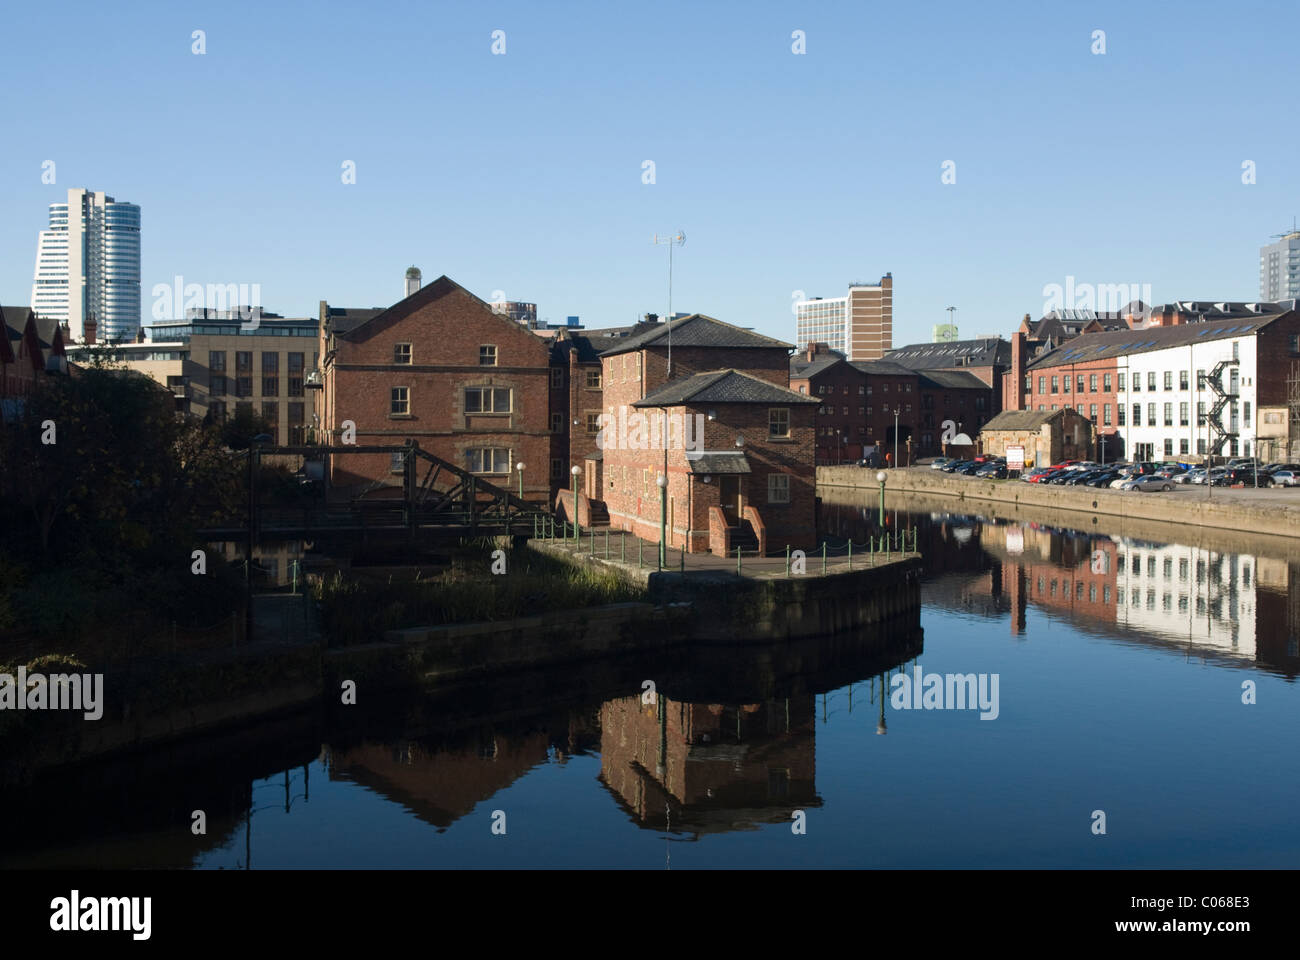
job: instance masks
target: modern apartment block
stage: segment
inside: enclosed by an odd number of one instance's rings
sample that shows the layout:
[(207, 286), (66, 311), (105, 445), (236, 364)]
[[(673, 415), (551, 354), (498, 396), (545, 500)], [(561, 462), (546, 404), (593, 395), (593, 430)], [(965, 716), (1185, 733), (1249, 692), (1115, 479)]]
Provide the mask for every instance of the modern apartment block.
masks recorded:
[(88, 319), (94, 323), (90, 340), (131, 341), (139, 331), (141, 315), (140, 267), (140, 206), (115, 200), (104, 193), (75, 188), (68, 190), (66, 202), (49, 204), (49, 228), (40, 232), (30, 307), (40, 315), (67, 325), (73, 341), (85, 341)]
[(1275, 242), (1260, 248), (1260, 299), (1266, 301), (1276, 301), (1300, 298), (1300, 231), (1293, 231), (1278, 238)]
[(881, 359), (892, 347), (892, 274), (887, 273), (877, 284), (851, 283), (846, 296), (834, 298), (815, 298), (796, 302), (797, 346), (802, 351), (811, 343), (820, 342), (841, 353), (850, 361)]

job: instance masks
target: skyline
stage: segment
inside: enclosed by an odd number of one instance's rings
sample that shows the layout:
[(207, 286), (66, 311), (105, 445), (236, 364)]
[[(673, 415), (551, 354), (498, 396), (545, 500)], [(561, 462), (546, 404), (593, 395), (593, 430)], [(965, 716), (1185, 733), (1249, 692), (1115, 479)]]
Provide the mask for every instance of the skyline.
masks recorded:
[[(47, 76), (41, 101), (10, 98), (8, 113), (20, 147), (0, 156), (0, 302), (26, 303), (47, 206), (78, 186), (125, 197), (142, 208), (142, 320), (151, 322), (152, 288), (182, 275), (187, 283), (259, 285), (264, 307), (286, 316), (313, 316), (318, 302), (383, 307), (400, 300), (405, 267), (452, 277), (482, 298), (532, 301), (552, 324), (576, 314), (587, 328), (622, 325), (667, 307), (667, 254), (650, 237), (682, 229), (691, 240), (674, 254), (674, 311), (703, 313), (794, 342), (793, 297), (840, 297), (850, 281), (894, 275), (894, 345), (928, 341), (953, 304), (962, 339), (1009, 332), (1025, 313), (1039, 315), (1050, 284), (1149, 285), (1153, 299), (1256, 300), (1260, 248), (1286, 229), (1300, 204), (1294, 132), (1282, 128), (1293, 8), (1268, 4), (1266, 36), (1202, 3), (1180, 8), (1179, 23), (1114, 4), (1053, 11), (1015, 4), (1020, 14), (995, 27), (970, 11), (807, 11), (770, 3), (745, 8), (746, 16), (669, 4), (653, 17), (570, 4), (548, 13), (506, 3), (485, 11), (390, 5), (395, 14), (352, 21), (353, 7), (326, 3), (312, 20), (247, 5), (177, 13), (154, 3), (110, 15), (85, 4), (72, 5), (87, 28), (68, 35), (67, 68)], [(0, 74), (15, 90), (41, 61), (42, 39), (67, 13), (36, 10), (13, 28), (14, 50)], [(135, 113), (88, 113), (75, 125), (56, 123), (48, 103), (71, 102), (92, 87), (103, 101), (133, 104)], [(806, 54), (792, 53), (792, 31), (805, 31)], [(1092, 54), (1095, 29), (1106, 30), (1106, 53)], [(94, 71), (107, 42), (115, 70)], [(505, 54), (493, 54), (493, 30), (505, 30)], [(1255, 163), (1256, 184), (1241, 183), (1245, 161)], [(643, 161), (655, 161), (655, 183), (643, 184)], [(204, 30), (204, 54), (193, 54), (193, 30)], [(956, 183), (941, 183), (947, 160), (956, 163)], [(41, 183), (46, 160), (56, 162), (54, 183)], [(355, 163), (356, 183), (341, 183), (346, 162)]]

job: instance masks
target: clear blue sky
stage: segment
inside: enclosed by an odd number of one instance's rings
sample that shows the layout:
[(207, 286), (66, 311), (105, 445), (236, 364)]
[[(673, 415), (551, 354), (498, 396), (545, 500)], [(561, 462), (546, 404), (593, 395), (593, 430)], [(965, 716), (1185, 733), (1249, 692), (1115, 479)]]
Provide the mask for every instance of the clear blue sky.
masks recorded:
[[(318, 300), (353, 306), (386, 305), (400, 298), (403, 269), (416, 263), (429, 280), (444, 272), (478, 295), (534, 301), (552, 322), (577, 313), (588, 326), (621, 324), (666, 306), (666, 252), (650, 236), (683, 228), (689, 238), (676, 257), (674, 304), (792, 340), (791, 295), (842, 296), (849, 281), (895, 276), (895, 344), (926, 339), (953, 304), (963, 336), (1010, 331), (1023, 313), (1040, 314), (1046, 283), (1150, 283), (1153, 299), (1254, 299), (1258, 294), (1258, 248), (1300, 213), (1295, 54), (1300, 4), (1004, 3), (244, 3), (236, 3), (30, 4), (6, 17), (0, 91), (7, 149), (0, 151), (0, 302), (26, 304), (47, 204), (81, 185), (142, 205), (144, 314), (155, 282), (260, 283), (264, 307), (286, 315), (314, 314)], [(192, 30), (206, 31), (206, 55), (191, 54)], [(57, 184), (41, 183), (42, 161), (57, 162)], [(506, 31), (506, 55), (492, 55), (492, 31)], [(806, 55), (791, 53), (793, 30), (806, 31)], [(642, 184), (642, 161), (656, 162), (656, 184)], [(1106, 31), (1106, 54), (1091, 54), (1095, 29)], [(356, 184), (341, 183), (342, 162), (356, 162)], [(955, 162), (957, 183), (941, 184), (942, 163)], [(1242, 185), (1244, 160), (1256, 163), (1256, 184)]]

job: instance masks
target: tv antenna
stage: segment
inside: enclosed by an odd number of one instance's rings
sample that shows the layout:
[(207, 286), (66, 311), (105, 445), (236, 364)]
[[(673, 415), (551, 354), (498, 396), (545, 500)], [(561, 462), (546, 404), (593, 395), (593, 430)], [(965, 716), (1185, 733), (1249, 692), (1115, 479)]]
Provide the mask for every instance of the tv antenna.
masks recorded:
[(679, 230), (673, 235), (669, 236), (653, 235), (652, 242), (656, 245), (668, 245), (668, 308), (666, 319), (668, 326), (668, 340), (667, 379), (672, 379), (671, 352), (671, 325), (673, 320), (672, 305), (672, 272), (673, 250), (674, 246), (683, 246), (686, 238), (683, 231)]
[(1271, 235), (1271, 238), (1276, 239), (1283, 239), (1300, 233), (1300, 229), (1297, 228), (1297, 220), (1295, 216), (1293, 216), (1293, 226), (1291, 231), (1287, 233)]

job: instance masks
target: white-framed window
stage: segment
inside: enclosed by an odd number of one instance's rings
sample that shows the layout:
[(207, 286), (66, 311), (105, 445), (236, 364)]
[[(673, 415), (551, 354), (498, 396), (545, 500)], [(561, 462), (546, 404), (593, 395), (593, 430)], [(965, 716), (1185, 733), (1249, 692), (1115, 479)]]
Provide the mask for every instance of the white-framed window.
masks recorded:
[(497, 345), (480, 345), (479, 366), (497, 366)]
[(553, 366), (550, 370), (550, 384), (551, 388), (562, 388), (564, 385), (564, 372), (563, 368)]
[(600, 389), (602, 385), (602, 374), (600, 370), (587, 370), (585, 376), (585, 383), (587, 388), (592, 389)]
[(394, 364), (412, 364), (412, 344), (408, 342), (400, 342), (394, 344)]
[(550, 415), (550, 428), (552, 433), (559, 433), (563, 432), (564, 424), (564, 414), (559, 412), (552, 412)]
[(790, 503), (789, 474), (771, 473), (768, 476), (768, 503)]
[(390, 455), (390, 472), (396, 474), (404, 472), (406, 452), (395, 452)]
[(781, 438), (790, 436), (789, 408), (769, 408), (769, 437)]
[(395, 386), (391, 388), (390, 401), (390, 414), (394, 416), (408, 416), (410, 412), (409, 386)]
[(464, 392), (465, 402), (465, 413), (511, 413), (511, 392), (510, 388), (492, 387), (467, 387)]
[(600, 427), (599, 419), (601, 415), (600, 412), (586, 412), (586, 434), (593, 435), (599, 433)]
[(467, 468), (471, 473), (480, 474), (509, 474), (511, 461), (510, 452), (507, 448), (471, 448), (466, 451), (467, 461)]

